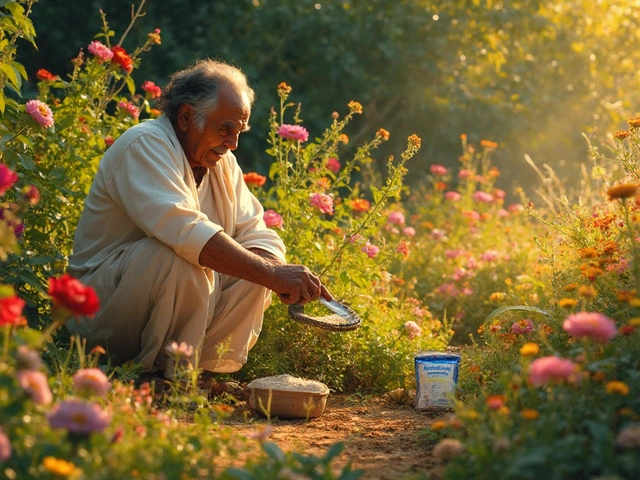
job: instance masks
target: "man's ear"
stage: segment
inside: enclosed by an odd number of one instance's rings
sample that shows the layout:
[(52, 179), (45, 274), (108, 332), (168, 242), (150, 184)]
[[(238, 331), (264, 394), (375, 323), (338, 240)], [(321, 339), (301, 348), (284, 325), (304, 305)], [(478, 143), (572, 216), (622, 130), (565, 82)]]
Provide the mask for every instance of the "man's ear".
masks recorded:
[(190, 124), (192, 113), (193, 115), (193, 110), (191, 105), (185, 103), (181, 105), (178, 112), (177, 121), (178, 128), (183, 131), (188, 129)]

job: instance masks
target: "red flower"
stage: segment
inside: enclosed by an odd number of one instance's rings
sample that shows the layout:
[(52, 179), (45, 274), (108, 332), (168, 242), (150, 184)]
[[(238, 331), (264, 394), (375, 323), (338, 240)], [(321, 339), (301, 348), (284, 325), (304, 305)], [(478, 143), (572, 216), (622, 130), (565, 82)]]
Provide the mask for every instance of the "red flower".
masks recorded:
[(243, 175), (243, 176), (245, 183), (249, 185), (253, 184), (258, 186), (262, 186), (264, 185), (266, 181), (266, 177), (259, 174), (255, 172), (250, 172)]
[(162, 93), (161, 87), (157, 86), (154, 82), (150, 81), (146, 81), (141, 85), (141, 89), (148, 93), (150, 98), (155, 99), (153, 98), (158, 98)]
[(0, 164), (0, 195), (4, 195), (4, 193), (16, 183), (19, 177), (16, 173), (4, 164)]
[(38, 80), (43, 81), (55, 81), (58, 77), (52, 74), (52, 73), (45, 69), (38, 69), (36, 73), (36, 76)]
[(14, 324), (18, 324), (22, 323), (21, 317), (23, 309), (25, 305), (25, 301), (20, 298), (15, 296), (0, 298), (0, 325)]
[(83, 285), (81, 282), (67, 274), (65, 274), (58, 278), (49, 278), (49, 294), (53, 299), (54, 304), (60, 305), (74, 315), (83, 315), (93, 317), (99, 309), (99, 300), (94, 290), (90, 287)]
[(129, 74), (133, 69), (133, 60), (126, 51), (125, 49), (119, 46), (112, 46), (113, 57), (110, 63), (114, 63), (118, 65)]

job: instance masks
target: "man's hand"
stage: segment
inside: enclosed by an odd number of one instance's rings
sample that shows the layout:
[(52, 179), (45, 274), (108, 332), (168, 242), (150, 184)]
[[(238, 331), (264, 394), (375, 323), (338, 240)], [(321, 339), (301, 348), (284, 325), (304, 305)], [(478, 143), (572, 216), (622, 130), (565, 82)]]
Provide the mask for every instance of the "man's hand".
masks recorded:
[(300, 265), (288, 265), (279, 265), (274, 267), (274, 276), (275, 282), (273, 287), (269, 287), (276, 293), (282, 302), (289, 305), (294, 304), (299, 304), (303, 305), (322, 296), (328, 300), (332, 300), (333, 297), (322, 283), (319, 277), (312, 273), (307, 267)]

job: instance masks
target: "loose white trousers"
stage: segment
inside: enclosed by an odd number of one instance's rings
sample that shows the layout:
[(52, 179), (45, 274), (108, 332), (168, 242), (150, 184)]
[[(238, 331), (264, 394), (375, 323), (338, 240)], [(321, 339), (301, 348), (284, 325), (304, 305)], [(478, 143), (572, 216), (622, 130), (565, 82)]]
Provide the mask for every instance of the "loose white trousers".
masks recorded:
[(164, 348), (171, 342), (185, 343), (199, 350), (199, 368), (215, 372), (233, 372), (239, 370), (247, 361), (248, 352), (255, 344), (261, 331), (264, 311), (270, 304), (271, 292), (264, 287), (192, 264), (176, 254), (172, 249), (154, 238), (146, 238), (126, 246), (97, 269), (79, 278), (83, 283), (94, 288), (101, 301), (101, 309), (94, 319), (84, 318), (78, 323), (70, 319), (69, 330), (86, 338), (88, 349), (100, 344), (107, 350), (114, 366), (132, 360), (143, 365), (146, 372), (165, 370), (168, 377), (173, 366)]

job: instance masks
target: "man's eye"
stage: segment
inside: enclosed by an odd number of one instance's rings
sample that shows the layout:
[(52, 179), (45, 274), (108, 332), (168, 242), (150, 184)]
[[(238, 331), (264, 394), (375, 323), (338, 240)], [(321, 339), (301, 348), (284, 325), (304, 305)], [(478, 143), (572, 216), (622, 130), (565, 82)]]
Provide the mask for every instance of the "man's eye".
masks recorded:
[(226, 128), (221, 128), (223, 129), (219, 129), (219, 131), (220, 135), (225, 136), (226, 136), (230, 133), (230, 129)]

